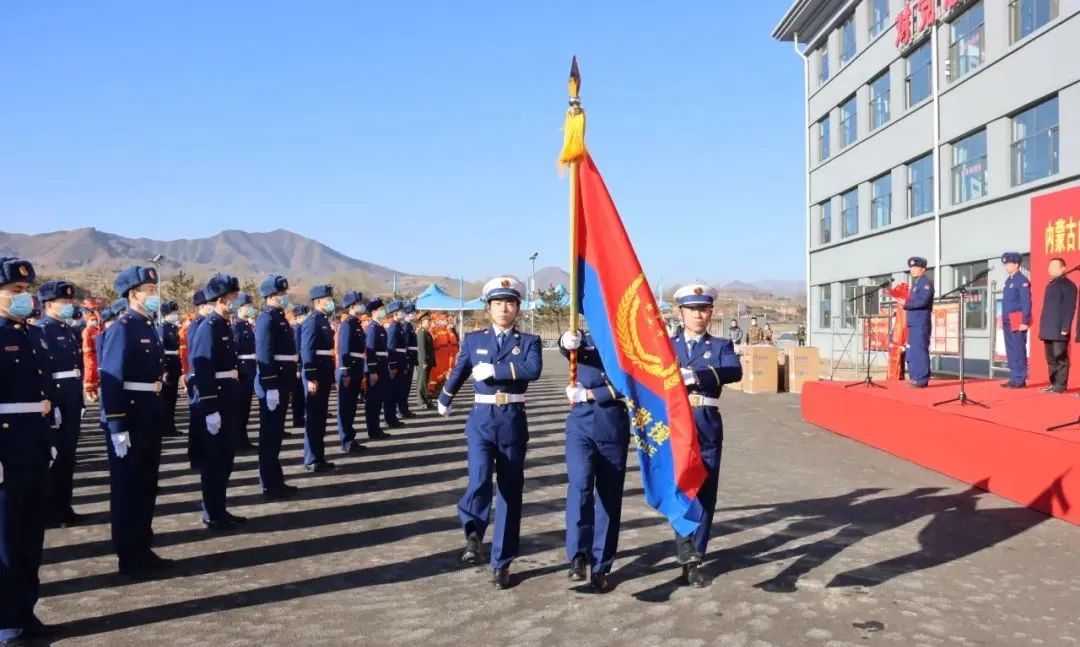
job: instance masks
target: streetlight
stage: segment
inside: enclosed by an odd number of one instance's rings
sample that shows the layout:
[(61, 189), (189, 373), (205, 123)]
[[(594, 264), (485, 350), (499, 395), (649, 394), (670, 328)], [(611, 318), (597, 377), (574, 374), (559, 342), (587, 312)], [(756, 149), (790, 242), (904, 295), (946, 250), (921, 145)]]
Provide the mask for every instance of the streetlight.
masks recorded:
[(530, 315), (531, 323), (531, 333), (536, 334), (535, 321), (536, 303), (535, 268), (538, 252), (534, 252), (529, 258), (532, 263), (532, 272), (530, 282), (530, 301), (531, 311)]

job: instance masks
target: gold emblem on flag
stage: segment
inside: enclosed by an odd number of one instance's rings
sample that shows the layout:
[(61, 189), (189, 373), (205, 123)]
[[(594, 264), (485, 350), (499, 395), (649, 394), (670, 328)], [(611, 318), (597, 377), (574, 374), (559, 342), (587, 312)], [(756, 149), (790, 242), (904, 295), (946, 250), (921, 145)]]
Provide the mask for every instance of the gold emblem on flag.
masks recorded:
[[(681, 381), (677, 364), (664, 365), (661, 358), (648, 352), (644, 347), (641, 341), (642, 334), (648, 335), (650, 331), (640, 331), (642, 321), (639, 312), (642, 307), (640, 289), (644, 282), (644, 274), (640, 274), (631, 283), (620, 300), (616, 320), (616, 332), (617, 342), (625, 356), (637, 367), (661, 379), (666, 391), (673, 388)], [(650, 319), (650, 325), (654, 325), (655, 315), (646, 314)]]

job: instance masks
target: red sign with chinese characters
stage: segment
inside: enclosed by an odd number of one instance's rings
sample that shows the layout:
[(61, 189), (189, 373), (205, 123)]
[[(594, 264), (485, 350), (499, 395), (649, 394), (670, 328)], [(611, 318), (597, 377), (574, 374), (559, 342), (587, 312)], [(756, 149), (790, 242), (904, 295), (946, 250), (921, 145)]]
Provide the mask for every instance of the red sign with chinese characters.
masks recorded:
[[(1080, 188), (1072, 188), (1036, 197), (1031, 201), (1031, 254), (1032, 328), (1029, 334), (1029, 347), (1034, 351), (1029, 354), (1029, 384), (1045, 383), (1048, 379), (1046, 363), (1038, 337), (1038, 328), (1045, 290), (1049, 280), (1047, 269), (1050, 258), (1059, 257), (1064, 259), (1068, 268), (1080, 265), (1080, 244), (1077, 233), (1080, 222)], [(1069, 373), (1069, 388), (1080, 387), (1080, 372), (1074, 369)], [(1069, 343), (1069, 354), (1075, 363), (1078, 350), (1073, 343)], [(1076, 330), (1077, 322), (1074, 318), (1071, 332), (1072, 340), (1076, 342)], [(1074, 273), (1068, 276), (1075, 283), (1080, 282), (1080, 275)]]
[(904, 50), (917, 43), (929, 32), (936, 22), (948, 20), (958, 10), (963, 8), (971, 0), (907, 0), (902, 6), (896, 20), (896, 37), (895, 44), (899, 49)]

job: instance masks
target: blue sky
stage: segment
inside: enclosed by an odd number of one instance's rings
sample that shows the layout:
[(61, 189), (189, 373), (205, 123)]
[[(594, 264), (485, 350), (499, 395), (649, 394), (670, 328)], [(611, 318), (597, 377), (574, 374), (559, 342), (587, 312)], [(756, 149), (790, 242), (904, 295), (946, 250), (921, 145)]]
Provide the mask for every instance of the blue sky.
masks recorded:
[(682, 2), (515, 2), (209, 1), (161, 2), (56, 0), (0, 4), (0, 216), (3, 230), (33, 233), (88, 226), (119, 234), (163, 239), (204, 237), (227, 228), (267, 231), (282, 227), (315, 238), (349, 255), (408, 271), (478, 277), (503, 272), (525, 273), (534, 250), (540, 265), (567, 265), (567, 184), (555, 168), (571, 54), (579, 56), (591, 151), (611, 190), (644, 266), (655, 281), (803, 278), (802, 69), (791, 48), (768, 37), (790, 0)]

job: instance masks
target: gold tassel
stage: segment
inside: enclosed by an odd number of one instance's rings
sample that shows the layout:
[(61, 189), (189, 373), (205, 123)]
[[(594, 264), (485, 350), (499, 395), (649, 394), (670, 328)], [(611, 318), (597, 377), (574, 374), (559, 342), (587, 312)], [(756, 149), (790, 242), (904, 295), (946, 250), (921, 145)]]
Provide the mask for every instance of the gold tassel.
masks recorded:
[(564, 133), (564, 142), (559, 158), (559, 164), (564, 167), (581, 160), (585, 154), (585, 135), (586, 119), (584, 110), (575, 105), (570, 107), (567, 111), (563, 129)]

